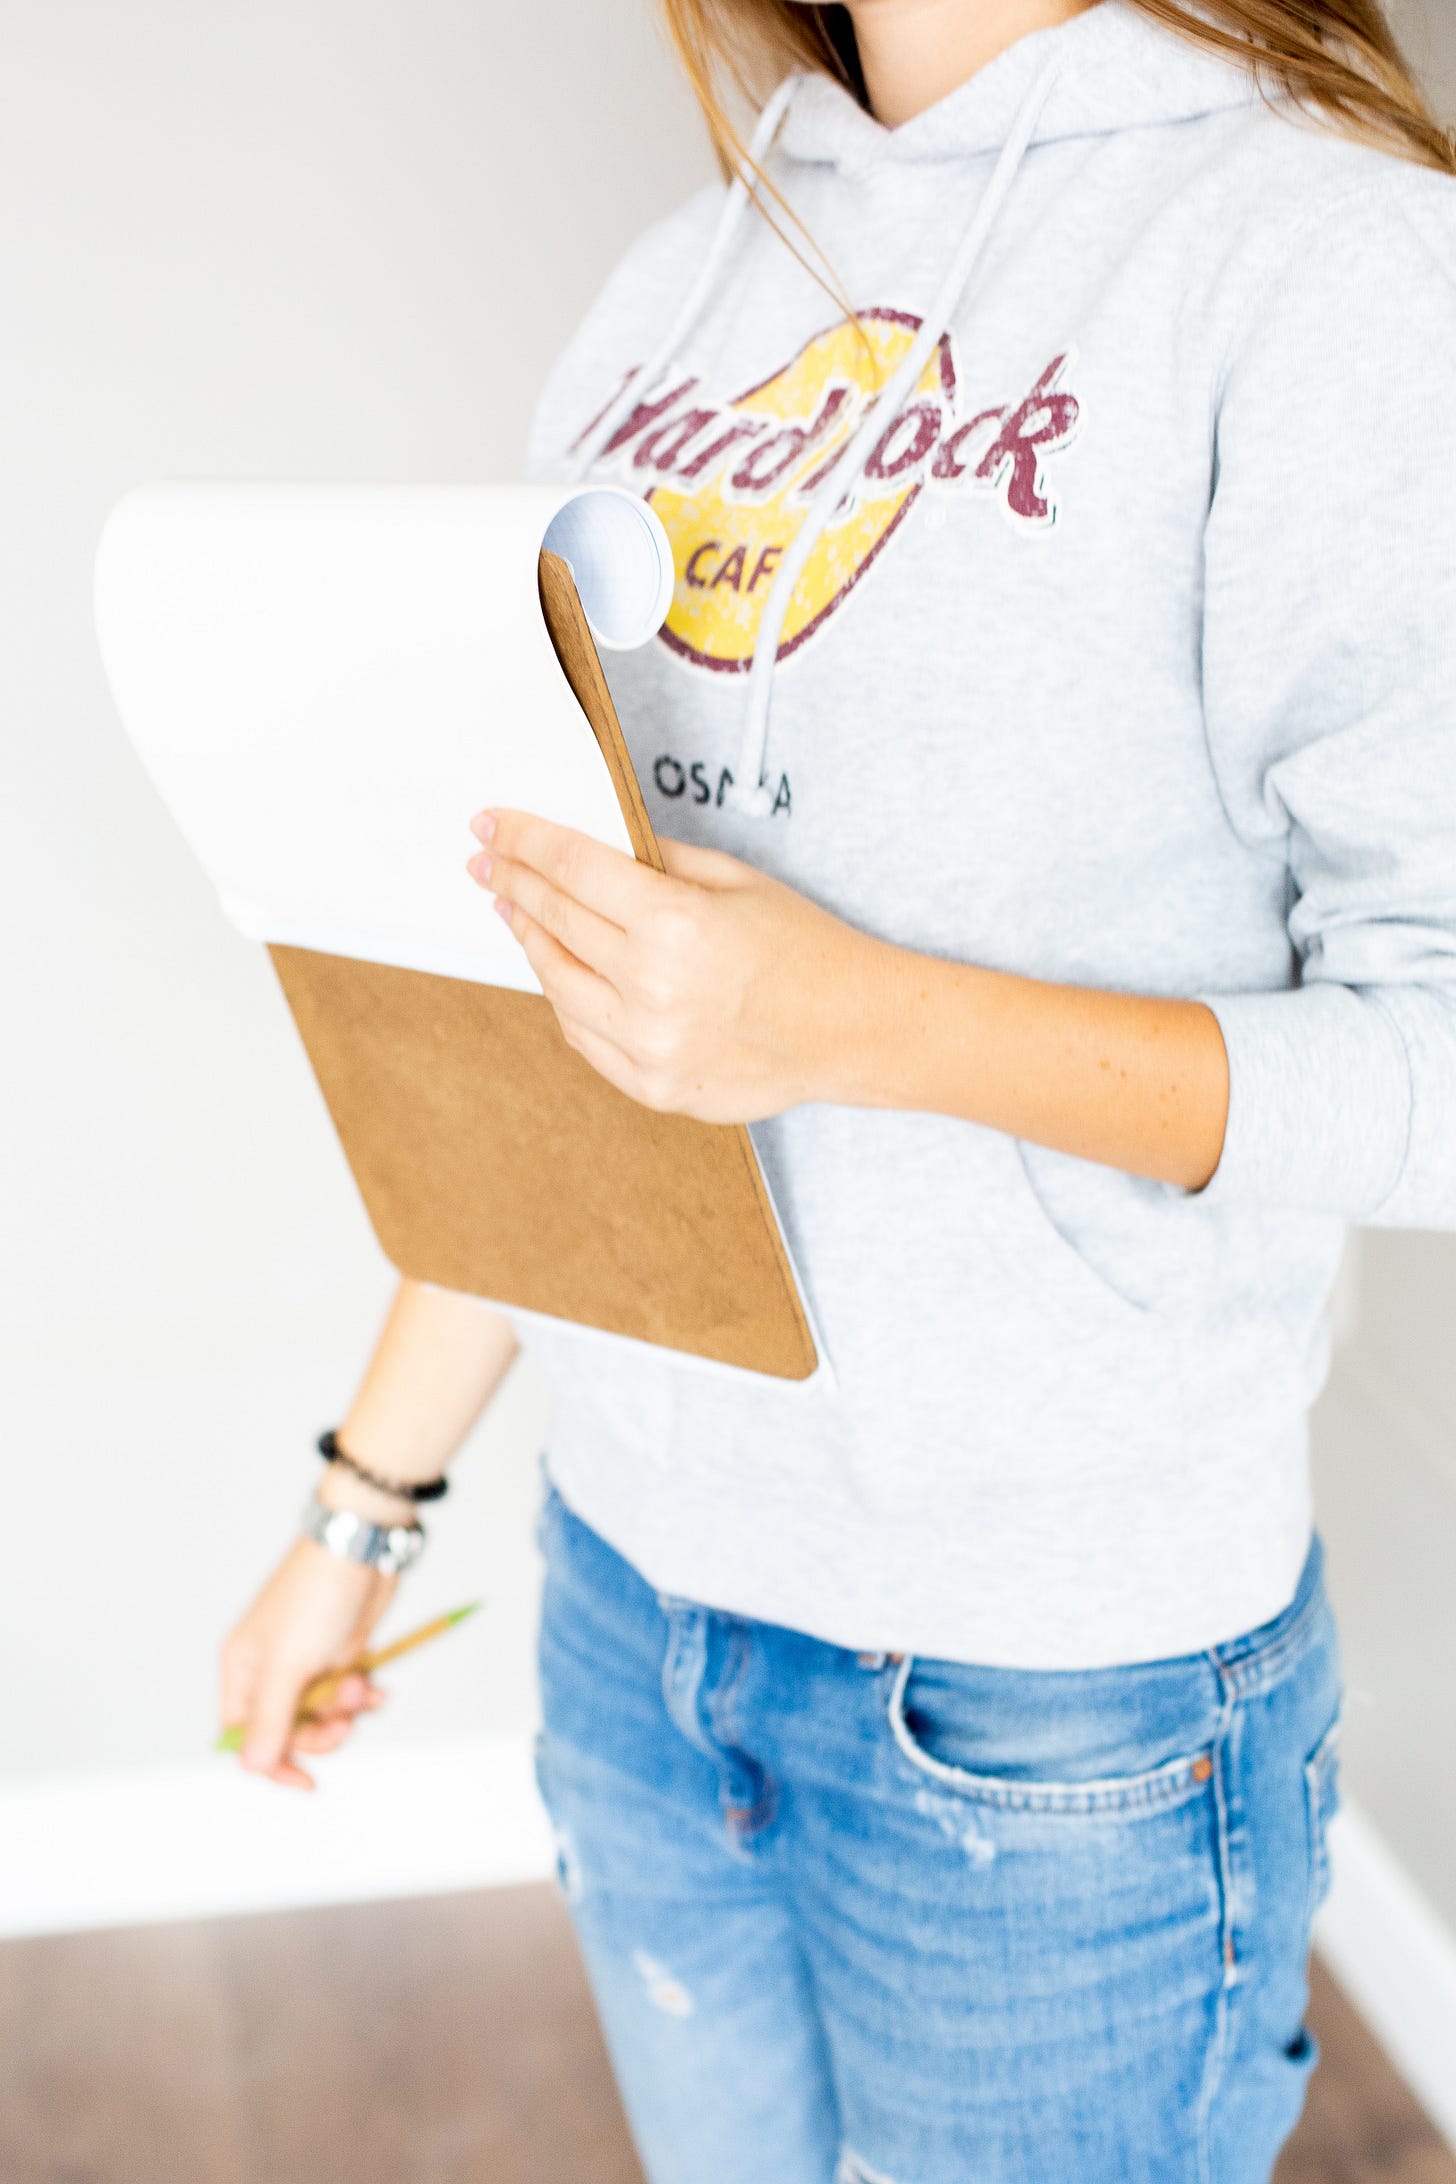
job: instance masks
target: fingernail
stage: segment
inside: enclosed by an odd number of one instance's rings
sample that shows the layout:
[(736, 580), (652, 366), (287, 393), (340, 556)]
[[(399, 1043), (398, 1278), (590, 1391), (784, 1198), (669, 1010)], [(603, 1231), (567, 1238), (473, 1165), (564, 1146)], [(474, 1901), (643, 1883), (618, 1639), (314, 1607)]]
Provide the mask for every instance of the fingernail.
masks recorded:
[(493, 907), (508, 925), (511, 923), (513, 906), (507, 899), (498, 896), (494, 899)]
[(487, 811), (477, 814), (470, 822), (472, 832), (484, 843), (488, 843), (493, 839), (496, 828), (496, 821), (493, 815)]
[(469, 862), (467, 868), (471, 875), (482, 884), (488, 882), (493, 866), (493, 857), (482, 853), (473, 857)]

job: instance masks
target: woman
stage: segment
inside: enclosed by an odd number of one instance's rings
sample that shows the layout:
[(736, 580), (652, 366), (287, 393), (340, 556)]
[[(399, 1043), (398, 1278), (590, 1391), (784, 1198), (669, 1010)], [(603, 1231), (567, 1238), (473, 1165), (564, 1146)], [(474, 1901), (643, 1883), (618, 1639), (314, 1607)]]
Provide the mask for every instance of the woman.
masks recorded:
[[(1449, 424), (1456, 329), (1456, 154), (1422, 106), (1372, 0), (851, 0), (670, 0), (668, 18), (726, 161), (739, 156), (715, 89), (730, 72), (768, 96), (751, 149), (758, 191), (704, 189), (626, 253), (549, 378), (534, 417), (531, 474), (617, 479), (650, 496), (673, 538), (680, 583), (658, 645), (610, 660), (613, 689), (668, 863), (665, 876), (521, 812), (477, 814), (474, 874), (509, 921), (576, 1051), (634, 1099), (708, 1119), (750, 1121), (830, 1362), (800, 1389), (532, 1325), (553, 1376), (540, 1768), (574, 1916), (632, 2124), (652, 2182), (1242, 2184), (1268, 2178), (1315, 2058), (1302, 2022), (1310, 1919), (1325, 1889), (1340, 1687), (1305, 1474), (1307, 1413), (1328, 1368), (1327, 1297), (1348, 1223), (1456, 1227), (1456, 497)], [(404, 1286), (320, 1494), (383, 1526), (411, 1519), (410, 1485), (441, 1471), (508, 1365), (515, 1331), (474, 1304)], [(248, 1725), (247, 1764), (292, 1785), (376, 1695), (355, 1677), (328, 1723), (288, 1732), (302, 1679), (359, 1644), (398, 1578), (300, 1540), (227, 1642), (222, 1708)]]

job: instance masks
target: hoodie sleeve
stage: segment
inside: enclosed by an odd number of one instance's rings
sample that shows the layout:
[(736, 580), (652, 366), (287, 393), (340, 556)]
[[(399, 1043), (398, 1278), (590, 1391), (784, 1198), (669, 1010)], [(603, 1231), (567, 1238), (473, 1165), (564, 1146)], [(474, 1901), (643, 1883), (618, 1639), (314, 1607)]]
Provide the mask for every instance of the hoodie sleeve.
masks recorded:
[(1456, 1229), (1456, 182), (1382, 161), (1385, 176), (1309, 229), (1245, 315), (1231, 352), (1216, 422), (1216, 470), (1205, 558), (1204, 691), (1210, 750), (1229, 820), (1250, 851), (1284, 866), (1292, 984), (1274, 991), (1195, 994), (1218, 1018), (1230, 1062), (1230, 1108), (1219, 1168), (1196, 1196), (1210, 1204), (1252, 1202), (1330, 1213), (1370, 1226)]

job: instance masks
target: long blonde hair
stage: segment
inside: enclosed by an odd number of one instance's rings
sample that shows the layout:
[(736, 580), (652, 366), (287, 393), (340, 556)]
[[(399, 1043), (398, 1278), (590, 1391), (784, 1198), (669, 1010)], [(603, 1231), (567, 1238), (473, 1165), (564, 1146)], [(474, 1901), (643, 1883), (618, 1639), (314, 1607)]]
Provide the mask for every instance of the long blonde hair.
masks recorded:
[[(1379, 0), (1202, 0), (1198, 15), (1178, 0), (1131, 0), (1143, 13), (1199, 46), (1236, 58), (1250, 69), (1263, 90), (1289, 93), (1305, 111), (1339, 131), (1424, 166), (1456, 176), (1456, 133), (1442, 125), (1423, 98)], [(756, 106), (774, 82), (793, 69), (818, 69), (833, 75), (863, 101), (864, 89), (849, 10), (837, 4), (800, 5), (791, 0), (656, 0), (665, 26), (702, 111), (724, 173), (748, 166), (747, 148), (731, 121), (724, 99), (735, 92)], [(754, 177), (755, 197), (762, 184), (812, 246), (812, 241), (772, 181), (758, 169)], [(795, 254), (810, 264), (790, 236), (778, 230)], [(809, 267), (832, 295), (838, 289)]]

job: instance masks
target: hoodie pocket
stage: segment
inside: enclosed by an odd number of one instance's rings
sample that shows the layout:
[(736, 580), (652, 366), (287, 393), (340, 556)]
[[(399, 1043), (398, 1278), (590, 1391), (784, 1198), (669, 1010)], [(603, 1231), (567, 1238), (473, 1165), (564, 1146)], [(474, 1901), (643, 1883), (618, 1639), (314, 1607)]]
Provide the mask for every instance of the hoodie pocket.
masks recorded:
[(1140, 1295), (1119, 1285), (1105, 1269), (1116, 1258), (1131, 1266), (1136, 1257), (1136, 1239), (1124, 1221), (1108, 1222), (1099, 1235), (1098, 1265), (1082, 1250), (1064, 1211), (1053, 1219), (1040, 1176), (1073, 1185), (1078, 1203), (1077, 1228), (1089, 1234), (1099, 1205), (1116, 1206), (1119, 1189), (1131, 1180), (1107, 1170), (1104, 1178), (1086, 1175), (1087, 1165), (1013, 1138), (1005, 1138), (1005, 1189), (997, 1210), (1005, 1216), (999, 1235), (1014, 1269), (1045, 1307), (1056, 1309), (1066, 1321), (1132, 1333), (1154, 1331), (1158, 1316), (1150, 1297), (1156, 1295), (1155, 1269), (1141, 1267)]

